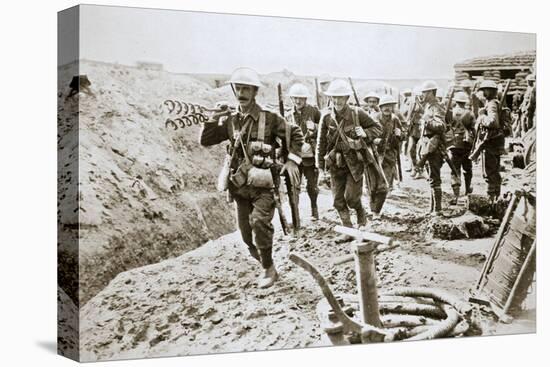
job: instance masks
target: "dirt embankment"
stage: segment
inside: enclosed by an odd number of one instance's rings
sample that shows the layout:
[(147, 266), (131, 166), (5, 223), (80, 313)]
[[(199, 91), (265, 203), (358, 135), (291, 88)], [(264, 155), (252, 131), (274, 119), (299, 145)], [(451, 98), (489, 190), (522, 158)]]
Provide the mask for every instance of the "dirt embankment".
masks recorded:
[[(163, 99), (177, 97), (182, 100), (209, 105), (218, 100), (226, 98), (226, 89), (212, 89), (205, 83), (186, 76), (100, 63), (82, 62), (78, 73), (87, 75), (92, 84), (90, 90), (68, 98), (70, 77), (75, 68), (60, 68), (60, 74), (66, 74), (61, 80), (59, 94), (59, 148), (62, 153), (61, 161), (73, 161), (68, 166), (60, 167), (60, 271), (66, 275), (60, 282), (76, 304), (86, 302), (104, 287), (120, 272), (179, 255), (204, 243), (234, 230), (232, 210), (225, 201), (225, 196), (215, 191), (214, 183), (223, 157), (223, 146), (205, 149), (198, 144), (199, 126), (194, 126), (174, 132), (164, 128), (165, 113), (161, 108)], [(80, 295), (76, 295), (77, 283), (69, 275), (79, 271)], [(79, 246), (79, 260), (74, 256), (77, 235)], [(77, 197), (79, 208), (72, 208)]]

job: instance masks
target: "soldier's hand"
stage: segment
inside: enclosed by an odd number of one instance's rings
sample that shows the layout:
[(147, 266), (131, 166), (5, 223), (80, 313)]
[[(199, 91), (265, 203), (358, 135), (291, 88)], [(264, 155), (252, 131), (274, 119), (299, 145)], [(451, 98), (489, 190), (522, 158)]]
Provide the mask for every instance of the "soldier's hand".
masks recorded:
[(298, 165), (293, 161), (291, 160), (287, 160), (283, 166), (282, 170), (281, 171), (281, 176), (285, 173), (287, 173), (290, 178), (290, 182), (292, 186), (296, 187), (299, 185), (300, 181), (300, 174)]
[(400, 137), (401, 135), (401, 129), (397, 128), (394, 129), (394, 134), (396, 137)]
[(356, 128), (355, 126), (355, 131), (356, 135), (360, 138), (366, 138), (367, 135), (366, 134), (362, 127), (357, 126)]

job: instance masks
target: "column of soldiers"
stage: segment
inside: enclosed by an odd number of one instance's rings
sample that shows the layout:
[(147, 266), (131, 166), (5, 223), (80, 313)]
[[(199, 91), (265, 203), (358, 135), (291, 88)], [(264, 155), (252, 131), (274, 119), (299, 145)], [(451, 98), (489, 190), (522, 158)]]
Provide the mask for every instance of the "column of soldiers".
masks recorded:
[[(408, 152), (411, 158), (413, 177), (419, 176), (426, 166), (431, 192), (430, 214), (440, 215), (442, 208), (441, 168), (448, 153), (454, 169), (451, 180), (454, 195), (451, 204), (456, 204), (462, 183), (461, 172), (464, 178), (465, 194), (472, 192), (472, 163), (468, 157), (476, 134), (483, 130), (488, 139), (497, 135), (500, 128), (496, 84), (482, 83), (478, 89), (484, 93), (485, 106), (476, 111), (467, 87), (454, 96), (455, 107), (447, 112), (438, 99), (438, 85), (432, 81), (427, 81), (407, 98), (404, 107), (406, 118), (397, 111), (397, 101), (390, 95), (367, 94), (364, 99), (367, 105), (365, 109), (349, 104), (353, 91), (348, 81), (341, 79), (332, 80), (328, 75), (320, 77), (319, 85), (324, 97), (317, 108), (307, 102), (310, 94), (305, 84), (294, 84), (288, 92), (294, 107), (284, 118), (256, 104), (256, 96), (262, 85), (256, 72), (245, 67), (235, 71), (229, 80), (238, 103), (236, 112), (214, 114), (201, 130), (200, 143), (209, 146), (227, 141), (228, 168), (225, 172), (226, 189), (235, 203), (238, 228), (251, 256), (259, 262), (263, 270), (258, 279), (258, 286), (263, 288), (272, 286), (278, 277), (272, 258), (273, 237), (274, 231), (272, 222), (277, 204), (277, 184), (281, 175), (287, 173), (293, 187), (299, 187), (304, 176), (313, 219), (318, 219), (319, 172), (330, 177), (333, 204), (343, 226), (352, 227), (354, 214), (357, 227), (364, 227), (367, 222), (367, 214), (362, 202), (363, 188), (366, 183), (372, 219), (378, 219), (387, 194), (397, 177), (402, 141), (409, 139)], [(491, 201), (500, 195), (500, 159), (502, 139), (489, 143), (482, 153), (483, 169)], [(281, 146), (287, 148), (278, 164), (276, 152)]]

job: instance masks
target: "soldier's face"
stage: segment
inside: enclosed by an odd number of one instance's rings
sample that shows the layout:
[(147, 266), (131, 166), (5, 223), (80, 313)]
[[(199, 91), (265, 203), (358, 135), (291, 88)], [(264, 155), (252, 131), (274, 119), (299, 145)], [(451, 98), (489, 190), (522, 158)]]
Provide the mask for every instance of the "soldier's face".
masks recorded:
[(393, 105), (391, 104), (387, 104), (380, 107), (381, 111), (384, 116), (390, 116), (393, 110)]
[(494, 98), (496, 96), (497, 90), (495, 89), (489, 88), (485, 88), (482, 90), (484, 98), (487, 100)]
[(367, 106), (370, 108), (375, 108), (378, 104), (378, 99), (374, 98), (368, 98), (367, 101)]
[(349, 97), (350, 96), (333, 96), (332, 98), (332, 102), (336, 111), (341, 111), (347, 104)]
[(423, 102), (430, 102), (434, 100), (435, 100), (435, 91), (431, 90), (427, 90), (429, 91), (423, 91), (422, 94), (422, 98), (421, 98)]
[(254, 102), (258, 89), (257, 87), (249, 85), (241, 84), (235, 84), (235, 93), (241, 108), (245, 108), (250, 106)]
[(295, 107), (300, 110), (301, 109), (305, 106), (307, 99), (303, 97), (291, 97), (291, 99)]

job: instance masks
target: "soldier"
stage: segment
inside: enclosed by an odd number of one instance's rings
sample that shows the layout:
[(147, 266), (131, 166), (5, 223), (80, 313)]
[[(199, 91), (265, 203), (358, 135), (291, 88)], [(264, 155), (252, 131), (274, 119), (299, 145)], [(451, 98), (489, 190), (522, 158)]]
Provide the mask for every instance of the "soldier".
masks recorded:
[[(291, 125), (278, 115), (263, 109), (257, 104), (255, 99), (261, 84), (258, 74), (254, 70), (247, 68), (240, 68), (234, 71), (229, 82), (239, 103), (237, 111), (228, 116), (213, 115), (208, 123), (205, 123), (200, 136), (200, 145), (209, 146), (229, 140), (228, 151), (231, 156), (229, 169), (226, 177), (227, 189), (236, 203), (237, 223), (243, 240), (248, 247), (250, 254), (262, 264), (263, 272), (258, 279), (258, 287), (265, 288), (270, 286), (279, 278), (272, 259), (272, 252), (274, 228), (272, 224), (275, 208), (274, 178), (278, 178), (279, 173), (273, 163), (275, 159), (275, 138), (280, 138), (289, 148), (288, 156), (281, 172), (287, 172), (293, 184), (299, 183), (299, 165), (302, 161), (300, 156), (303, 136), (299, 127)], [(286, 136), (290, 136), (288, 142)]]
[(520, 107), (522, 118), (522, 130), (524, 134), (533, 126), (533, 122), (534, 112), (536, 108), (536, 99), (535, 78), (533, 74), (529, 74), (526, 79), (528, 86), (525, 92), (523, 101)]
[(483, 175), (487, 184), (487, 192), (490, 202), (494, 204), (497, 199), (500, 195), (501, 186), (500, 165), (500, 156), (504, 147), (504, 136), (499, 116), (500, 108), (497, 98), (497, 93), (498, 87), (494, 81), (486, 80), (481, 83), (479, 88), (482, 92), (485, 100), (485, 106), (479, 110), (479, 116), (477, 120), (476, 125), (479, 142), (485, 141), (484, 148), (482, 152)]
[(331, 81), (332, 81), (332, 77), (330, 75), (326, 74), (322, 74), (319, 78), (318, 82), (319, 84), (320, 90), (320, 94), (319, 98), (320, 104), (319, 108), (324, 109), (328, 107), (330, 102), (329, 97), (325, 95), (325, 93), (329, 86)]
[(415, 106), (411, 105), (407, 112), (406, 117), (409, 125), (407, 126), (408, 132), (408, 152), (412, 166), (410, 170), (412, 170), (411, 175), (413, 179), (418, 179), (422, 178), (422, 172), (424, 172), (424, 167), (420, 167), (419, 169), (415, 169), (418, 162), (418, 145), (421, 135), (421, 118), (424, 111), (422, 104), (420, 103), (419, 96), (421, 95), (420, 86), (416, 88), (414, 88), (413, 95), (414, 100), (410, 100)]
[(362, 109), (348, 106), (348, 100), (353, 92), (347, 81), (338, 78), (331, 83), (325, 94), (331, 98), (332, 109), (322, 117), (318, 135), (317, 160), (319, 168), (330, 172), (331, 182), (331, 188), (334, 200), (333, 205), (338, 212), (343, 225), (348, 227), (352, 227), (349, 208), (355, 209), (357, 216), (357, 223), (359, 227), (366, 225), (366, 213), (361, 201), (365, 167), (373, 163), (374, 158), (367, 145), (381, 135), (381, 129), (378, 123), (371, 119)]
[(441, 215), (441, 203), (442, 195), (440, 169), (443, 163), (443, 151), (445, 127), (445, 113), (444, 109), (438, 102), (436, 93), (438, 88), (437, 84), (433, 81), (425, 81), (421, 87), (422, 99), (425, 105), (421, 123), (420, 153), (416, 169), (420, 170), (427, 162), (429, 178), (429, 182), (431, 190), (431, 197), (430, 214)]
[[(469, 101), (468, 96), (463, 92), (457, 92), (453, 99), (457, 103), (452, 111), (452, 118), (447, 133), (447, 147), (451, 154), (451, 161), (458, 174), (463, 170), (465, 186), (465, 195), (472, 192), (471, 182), (472, 180), (472, 161), (468, 158), (471, 150), (474, 136), (474, 130), (475, 118), (472, 111), (466, 108)], [(454, 196), (450, 203), (452, 205), (456, 205), (460, 195), (461, 177), (456, 175), (454, 169), (451, 172), (451, 183)]]
[(378, 114), (380, 113), (380, 109), (378, 105), (380, 98), (378, 94), (372, 91), (371, 91), (366, 94), (366, 95), (363, 99), (363, 101), (367, 104), (364, 108), (365, 112), (367, 112), (367, 113), (371, 119), (376, 119)]
[(289, 121), (295, 125), (299, 126), (304, 136), (304, 142), (301, 153), (302, 161), (300, 166), (301, 180), (304, 175), (307, 181), (306, 188), (310, 200), (312, 217), (315, 219), (319, 218), (317, 203), (317, 197), (319, 192), (318, 181), (319, 174), (318, 169), (315, 164), (315, 155), (317, 139), (318, 126), (320, 119), (320, 111), (315, 107), (307, 103), (307, 99), (309, 96), (309, 92), (306, 86), (300, 83), (296, 83), (290, 87), (289, 95), (293, 103), (294, 107), (289, 117)]
[(384, 172), (385, 177), (390, 191), (393, 187), (393, 181), (398, 180), (397, 171), (397, 162), (400, 152), (400, 145), (402, 138), (402, 126), (399, 118), (393, 112), (394, 106), (398, 103), (389, 95), (385, 95), (381, 97), (379, 105), (381, 112), (377, 117), (382, 129), (382, 136), (373, 141), (377, 147), (380, 163)]

